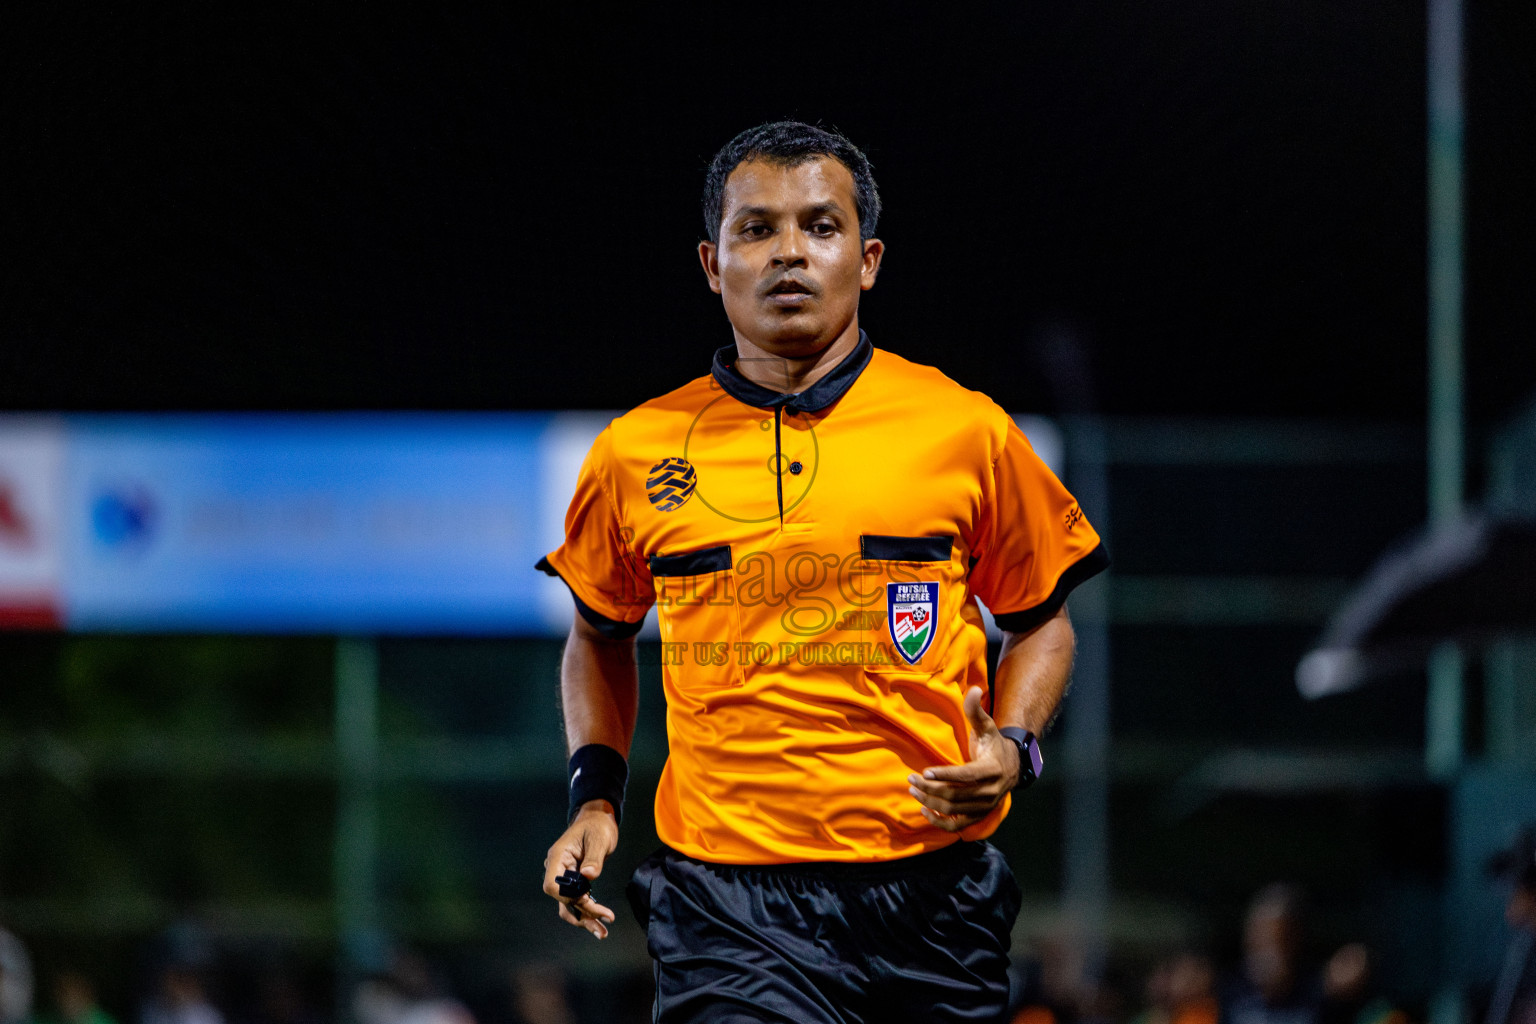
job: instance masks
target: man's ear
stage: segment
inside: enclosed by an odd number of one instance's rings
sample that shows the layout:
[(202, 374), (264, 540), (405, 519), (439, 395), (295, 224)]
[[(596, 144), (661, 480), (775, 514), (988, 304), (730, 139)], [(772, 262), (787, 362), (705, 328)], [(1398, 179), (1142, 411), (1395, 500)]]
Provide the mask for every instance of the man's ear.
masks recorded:
[(873, 287), (883, 258), (884, 248), (883, 242), (877, 238), (872, 238), (863, 242), (863, 251), (861, 273), (861, 290), (868, 290)]
[(698, 248), (698, 254), (710, 288), (716, 295), (721, 293), (720, 275), (718, 265), (718, 244), (708, 241), (700, 241)]

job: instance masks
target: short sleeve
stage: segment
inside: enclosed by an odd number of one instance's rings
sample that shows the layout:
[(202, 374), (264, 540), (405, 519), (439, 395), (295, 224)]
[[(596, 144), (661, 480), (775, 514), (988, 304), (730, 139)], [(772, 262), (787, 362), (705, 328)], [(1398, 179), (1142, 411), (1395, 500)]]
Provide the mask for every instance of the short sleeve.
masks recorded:
[(993, 613), (999, 628), (1012, 632), (1023, 632), (1051, 618), (1061, 607), (1071, 590), (1107, 567), (1110, 562), (1096, 531), (1084, 516), (1077, 502), (1035, 452), (1018, 426), (1009, 419), (1002, 449), (984, 482), (982, 506), (972, 553), (971, 588)]
[(578, 612), (603, 635), (618, 639), (635, 635), (655, 598), (653, 581), (643, 562), (635, 557), (613, 496), (611, 432), (607, 428), (596, 438), (581, 468), (575, 492), (565, 518), (565, 542), (535, 565), (537, 569), (561, 578), (571, 590)]

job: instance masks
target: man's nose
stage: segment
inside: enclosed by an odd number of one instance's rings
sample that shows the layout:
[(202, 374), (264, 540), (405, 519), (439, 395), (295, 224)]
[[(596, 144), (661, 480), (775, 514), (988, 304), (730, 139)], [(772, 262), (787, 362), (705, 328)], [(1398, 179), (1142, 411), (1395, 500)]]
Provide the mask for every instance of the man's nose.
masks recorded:
[(777, 234), (778, 245), (771, 257), (774, 267), (802, 267), (806, 265), (807, 253), (804, 233), (796, 226)]

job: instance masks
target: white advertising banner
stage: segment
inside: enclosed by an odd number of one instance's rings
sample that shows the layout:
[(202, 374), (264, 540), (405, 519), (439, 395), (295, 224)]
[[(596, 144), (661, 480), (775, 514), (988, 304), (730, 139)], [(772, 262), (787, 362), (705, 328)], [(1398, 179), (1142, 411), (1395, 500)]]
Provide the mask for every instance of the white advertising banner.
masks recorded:
[(62, 529), (64, 521), (62, 479), (66, 444), (64, 423), (54, 418), (0, 418), (0, 626), (56, 627), (63, 584)]

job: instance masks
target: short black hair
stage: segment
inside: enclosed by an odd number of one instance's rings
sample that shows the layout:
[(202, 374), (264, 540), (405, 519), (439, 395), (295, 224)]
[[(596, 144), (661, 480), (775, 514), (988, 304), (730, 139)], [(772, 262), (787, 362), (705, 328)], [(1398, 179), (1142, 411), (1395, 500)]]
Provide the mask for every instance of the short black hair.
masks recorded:
[(724, 194), (726, 181), (733, 170), (742, 163), (757, 159), (792, 167), (822, 156), (831, 156), (849, 169), (854, 181), (855, 201), (861, 241), (874, 237), (880, 208), (880, 201), (870, 162), (863, 152), (841, 133), (796, 121), (780, 121), (760, 125), (740, 133), (715, 154), (707, 170), (702, 206), (708, 240), (717, 243), (724, 214)]

